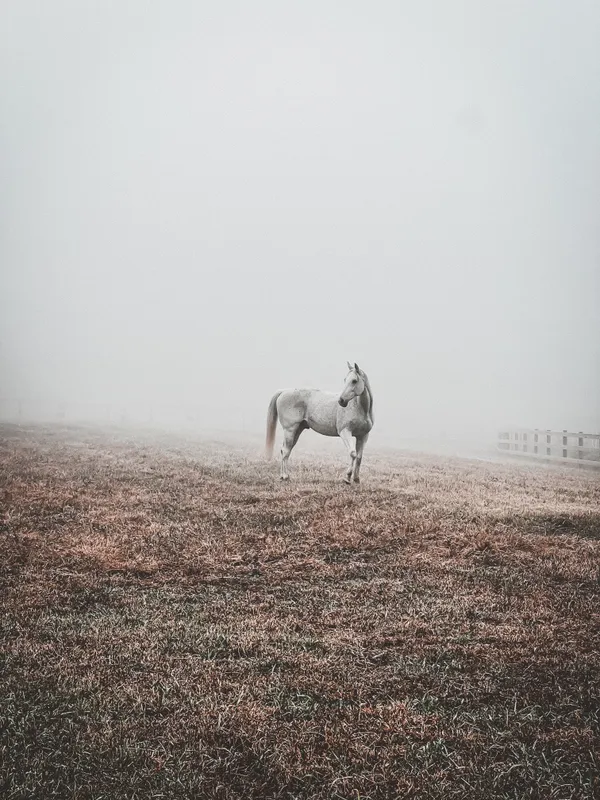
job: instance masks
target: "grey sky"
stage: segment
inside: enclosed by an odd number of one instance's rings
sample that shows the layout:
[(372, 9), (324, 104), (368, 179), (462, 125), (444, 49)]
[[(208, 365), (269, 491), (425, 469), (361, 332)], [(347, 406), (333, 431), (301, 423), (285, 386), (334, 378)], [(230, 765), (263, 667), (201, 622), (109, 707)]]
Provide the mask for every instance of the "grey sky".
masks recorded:
[(596, 1), (445, 2), (204, 2), (125, 0), (114, 2), (5, 0), (0, 11), (1, 345), (2, 395), (129, 404), (140, 408), (160, 403), (204, 408), (218, 427), (262, 428), (269, 398), (277, 388), (305, 384), (338, 389), (348, 358), (367, 369), (375, 392), (378, 441), (404, 434), (491, 430), (506, 424), (600, 430), (600, 7)]

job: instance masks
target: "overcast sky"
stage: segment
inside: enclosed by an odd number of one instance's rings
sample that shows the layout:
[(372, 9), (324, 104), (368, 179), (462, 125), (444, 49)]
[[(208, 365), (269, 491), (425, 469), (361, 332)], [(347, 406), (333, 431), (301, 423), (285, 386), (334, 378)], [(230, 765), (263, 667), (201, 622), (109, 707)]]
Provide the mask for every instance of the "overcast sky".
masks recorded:
[(377, 441), (402, 435), (488, 430), (509, 425), (600, 430), (600, 8), (597, 0), (395, 0), (390, 2), (139, 0), (4, 0), (0, 12), (0, 359), (2, 396), (146, 406), (158, 403), (196, 407), (209, 426), (262, 429), (269, 399), (278, 388), (307, 385), (340, 390), (347, 359), (359, 361), (374, 385)]

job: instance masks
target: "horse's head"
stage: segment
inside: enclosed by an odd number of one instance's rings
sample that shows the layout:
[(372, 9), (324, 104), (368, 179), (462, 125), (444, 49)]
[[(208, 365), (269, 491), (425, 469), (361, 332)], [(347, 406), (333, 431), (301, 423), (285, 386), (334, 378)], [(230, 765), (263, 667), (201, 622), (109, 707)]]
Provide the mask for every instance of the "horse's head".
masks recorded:
[(356, 363), (352, 365), (348, 362), (349, 372), (345, 380), (344, 387), (338, 400), (340, 406), (346, 407), (351, 400), (361, 395), (365, 389), (365, 382), (360, 369)]

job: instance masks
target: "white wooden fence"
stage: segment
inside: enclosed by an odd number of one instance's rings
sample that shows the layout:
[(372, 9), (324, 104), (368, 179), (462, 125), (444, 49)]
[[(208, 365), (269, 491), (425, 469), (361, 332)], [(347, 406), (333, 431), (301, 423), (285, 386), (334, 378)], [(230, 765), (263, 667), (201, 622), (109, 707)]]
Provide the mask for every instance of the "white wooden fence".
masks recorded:
[(592, 434), (580, 432), (544, 430), (540, 429), (516, 429), (500, 432), (498, 436), (497, 449), (502, 453), (529, 458), (582, 464), (586, 466), (600, 466), (600, 434)]

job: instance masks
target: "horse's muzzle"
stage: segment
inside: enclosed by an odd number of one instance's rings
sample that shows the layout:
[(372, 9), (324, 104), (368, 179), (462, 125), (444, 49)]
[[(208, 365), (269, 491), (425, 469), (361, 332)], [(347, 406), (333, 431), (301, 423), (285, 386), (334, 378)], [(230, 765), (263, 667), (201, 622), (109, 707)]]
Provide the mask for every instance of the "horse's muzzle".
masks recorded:
[(343, 408), (347, 407), (348, 403), (348, 401), (340, 397), (338, 401), (340, 406), (344, 407)]

